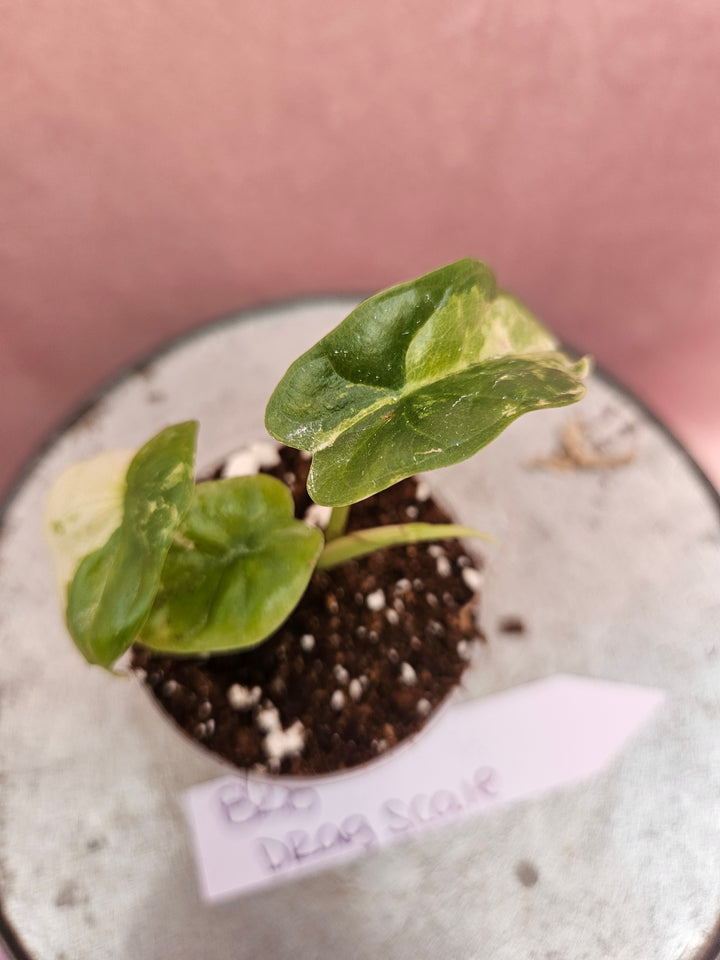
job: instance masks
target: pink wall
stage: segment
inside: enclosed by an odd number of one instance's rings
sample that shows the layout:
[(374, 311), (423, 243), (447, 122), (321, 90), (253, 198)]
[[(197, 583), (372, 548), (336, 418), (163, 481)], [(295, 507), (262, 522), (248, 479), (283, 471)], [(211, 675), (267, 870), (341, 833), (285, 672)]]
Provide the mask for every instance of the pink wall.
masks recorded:
[(311, 292), (374, 289), (463, 255), (483, 257), (558, 333), (593, 353), (657, 409), (720, 481), (720, 391), (718, 387), (720, 279), (720, 8), (715, 1), (539, 0), (510, 4), (500, 0), (389, 0), (361, 3), (220, 0), (12, 2), (0, 0), (0, 430), (2, 487), (48, 429), (106, 375), (168, 336), (245, 305)]

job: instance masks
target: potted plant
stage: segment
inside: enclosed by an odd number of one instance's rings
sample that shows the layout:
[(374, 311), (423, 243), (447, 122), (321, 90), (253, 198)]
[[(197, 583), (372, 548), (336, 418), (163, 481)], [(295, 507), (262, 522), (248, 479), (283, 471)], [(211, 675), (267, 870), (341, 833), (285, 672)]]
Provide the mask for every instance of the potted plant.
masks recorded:
[(258, 444), (240, 457), (231, 457), (203, 482), (195, 483), (195, 421), (168, 426), (137, 451), (114, 451), (70, 468), (57, 481), (48, 500), (47, 526), (70, 634), (88, 662), (113, 670), (121, 659), (149, 685), (159, 702), (191, 737), (237, 765), (283, 773), (321, 773), (363, 763), (418, 730), (459, 681), (477, 632), (471, 608), (482, 578), (460, 538), (483, 535), (453, 521), (416, 474), (469, 459), (523, 413), (573, 403), (583, 396), (588, 359), (575, 361), (559, 351), (555, 340), (516, 299), (499, 290), (488, 266), (468, 258), (365, 300), (337, 327), (293, 363), (269, 399), (265, 426), (281, 447)]

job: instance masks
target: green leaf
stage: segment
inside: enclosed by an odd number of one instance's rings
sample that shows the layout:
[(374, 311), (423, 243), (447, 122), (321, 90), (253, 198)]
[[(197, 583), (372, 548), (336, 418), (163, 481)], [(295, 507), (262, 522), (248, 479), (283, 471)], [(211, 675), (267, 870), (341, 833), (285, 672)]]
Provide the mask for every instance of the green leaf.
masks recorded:
[(322, 532), (295, 519), (291, 494), (285, 485), (270, 476), (258, 475), (207, 482), (198, 485), (185, 520), (167, 557), (160, 590), (148, 620), (138, 639), (147, 647), (176, 654), (209, 653), (252, 647), (267, 638), (289, 615), (304, 593), (323, 545)]
[(469, 527), (452, 524), (421, 523), (391, 524), (357, 531), (337, 538), (326, 544), (320, 556), (318, 563), (318, 569), (329, 569), (353, 559), (364, 556), (377, 550), (406, 544), (463, 537), (480, 538), (495, 543), (495, 538)]
[(486, 265), (468, 258), (380, 294), (362, 303), (339, 326), (291, 365), (270, 399), (266, 413), (266, 427), (277, 440), (314, 453), (308, 484), (310, 495), (319, 503), (338, 507), (367, 497), (416, 472), (451, 465), (472, 456), (524, 412), (573, 403), (585, 394), (581, 381), (590, 367), (586, 359), (575, 363), (556, 349), (556, 341), (518, 301), (497, 289), (493, 275)]
[[(121, 471), (128, 454), (106, 455), (88, 464), (77, 464), (53, 492), (48, 520), (51, 535), (59, 538), (56, 548), (67, 550), (68, 560), (59, 566), (65, 571), (81, 557), (67, 588), (66, 622), (75, 643), (89, 662), (110, 668), (132, 642), (147, 617), (160, 582), (160, 574), (171, 542), (189, 504), (193, 487), (193, 469), (197, 423), (187, 422), (166, 428), (142, 447), (131, 459), (123, 476)], [(81, 490), (96, 483), (102, 476), (104, 480), (82, 510)], [(63, 511), (62, 496), (73, 481), (78, 485)], [(109, 533), (102, 546), (92, 547)], [(80, 550), (88, 547), (92, 550), (81, 555)]]

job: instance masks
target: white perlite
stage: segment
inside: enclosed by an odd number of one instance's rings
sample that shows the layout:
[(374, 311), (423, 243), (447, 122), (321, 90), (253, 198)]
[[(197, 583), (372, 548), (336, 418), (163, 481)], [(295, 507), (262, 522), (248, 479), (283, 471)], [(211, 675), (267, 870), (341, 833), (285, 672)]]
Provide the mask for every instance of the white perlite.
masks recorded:
[(451, 577), (452, 572), (452, 568), (450, 560), (444, 555), (436, 557), (436, 566), (438, 575), (445, 578)]
[(428, 546), (428, 553), (431, 557), (436, 558), (444, 556), (445, 552), (442, 546), (438, 544), (432, 544)]
[(234, 710), (241, 711), (245, 711), (250, 709), (258, 703), (261, 695), (261, 688), (257, 686), (251, 689), (236, 682), (227, 689), (227, 699), (229, 704)]
[(475, 592), (479, 591), (483, 582), (483, 575), (476, 569), (472, 567), (465, 567), (462, 572), (462, 578), (468, 588)]
[(359, 701), (363, 692), (363, 686), (360, 680), (356, 678), (354, 678), (350, 681), (348, 691), (350, 696), (353, 701)]
[(419, 481), (417, 484), (415, 494), (416, 499), (420, 502), (424, 502), (430, 498), (431, 493), (429, 485), (423, 481)]
[(465, 639), (458, 641), (457, 650), (458, 655), (462, 660), (469, 661), (472, 656), (472, 645)]
[(339, 689), (334, 691), (330, 701), (331, 709), (338, 712), (342, 710), (345, 705), (345, 696), (342, 690)]
[(305, 745), (305, 727), (299, 719), (284, 730), (279, 726), (268, 731), (263, 741), (263, 748), (268, 760), (269, 767), (273, 770), (278, 769), (283, 759), (300, 755)]
[(222, 469), (222, 477), (227, 478), (257, 474), (261, 467), (270, 468), (280, 463), (280, 456), (278, 446), (266, 441), (259, 441), (252, 444), (247, 448), (237, 452), (229, 457)]
[(349, 674), (346, 668), (340, 664), (336, 664), (333, 669), (333, 672), (336, 680), (340, 685), (345, 686), (348, 682)]
[(274, 706), (270, 705), (259, 711), (255, 719), (256, 725), (258, 729), (266, 734), (275, 731), (280, 731), (282, 728), (279, 712)]
[(422, 717), (426, 717), (430, 713), (431, 709), (431, 704), (429, 700), (425, 698), (422, 698), (418, 700), (416, 707), (418, 714)]
[(366, 606), (371, 610), (377, 612), (383, 610), (386, 605), (386, 600), (384, 592), (382, 588), (379, 588), (366, 596)]
[(417, 682), (417, 675), (412, 665), (407, 662), (402, 662), (400, 669), (400, 679), (402, 683), (408, 686), (414, 686)]
[(397, 611), (392, 608), (387, 608), (385, 615), (388, 622), (394, 625), (399, 624), (399, 615)]
[(301, 636), (300, 641), (301, 648), (306, 652), (312, 651), (315, 645), (315, 637), (311, 634), (305, 634)]
[(328, 527), (332, 512), (332, 508), (318, 504), (312, 504), (306, 511), (304, 515), (303, 520), (306, 524), (317, 527), (324, 530)]

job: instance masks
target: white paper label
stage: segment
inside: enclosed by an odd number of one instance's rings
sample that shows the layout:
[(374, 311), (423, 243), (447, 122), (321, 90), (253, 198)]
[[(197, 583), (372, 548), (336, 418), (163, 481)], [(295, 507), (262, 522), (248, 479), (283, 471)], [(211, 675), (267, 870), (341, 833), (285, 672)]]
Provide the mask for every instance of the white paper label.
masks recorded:
[(250, 776), (229, 776), (193, 787), (183, 796), (191, 828), (204, 900), (215, 901), (330, 865), (463, 817), (483, 814), (495, 808), (593, 775), (609, 762), (664, 698), (659, 690), (583, 678), (558, 675), (467, 703), (454, 705), (412, 743), (359, 770), (330, 778), (282, 780)]

